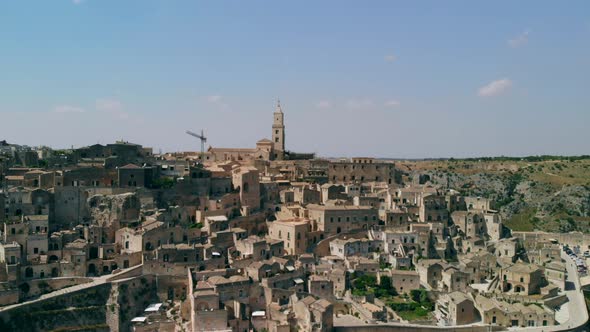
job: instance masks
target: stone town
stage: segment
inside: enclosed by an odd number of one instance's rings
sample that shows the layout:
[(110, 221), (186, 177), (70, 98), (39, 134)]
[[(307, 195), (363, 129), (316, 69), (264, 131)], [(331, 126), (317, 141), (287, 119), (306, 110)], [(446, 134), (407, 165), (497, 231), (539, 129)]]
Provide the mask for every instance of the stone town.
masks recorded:
[(68, 150), (0, 143), (0, 173), (3, 187), (0, 196), (0, 331), (284, 331), (457, 330), (468, 326), (470, 331), (537, 328), (547, 331), (570, 330), (586, 322), (587, 318), (578, 272), (584, 271), (566, 251), (590, 249), (590, 237), (579, 234), (516, 233), (505, 227), (491, 200), (480, 197), (464, 197), (454, 190), (433, 185), (426, 179), (410, 179), (397, 169), (395, 163), (372, 158), (323, 159), (311, 154), (287, 151), (284, 114), (279, 103), (273, 115), (271, 139), (261, 138), (253, 148), (210, 148), (200, 152), (154, 154), (150, 148), (123, 141)]

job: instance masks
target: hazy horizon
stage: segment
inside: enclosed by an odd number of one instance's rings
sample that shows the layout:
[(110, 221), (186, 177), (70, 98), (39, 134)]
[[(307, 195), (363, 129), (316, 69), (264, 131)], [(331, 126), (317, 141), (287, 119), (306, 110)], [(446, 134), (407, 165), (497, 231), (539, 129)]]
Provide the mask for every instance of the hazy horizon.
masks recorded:
[(279, 97), (285, 114), (287, 150), (313, 153), (330, 158), (360, 156), (405, 159), (588, 154), (590, 107), (590, 3), (582, 0), (563, 3), (538, 1), (475, 3), (469, 1), (408, 3), (376, 0), (369, 6), (355, 1), (301, 1), (297, 3), (168, 1), (58, 0), (0, 2), (0, 138), (10, 143), (64, 148), (111, 143), (121, 139), (167, 152), (200, 150), (200, 143), (184, 131), (205, 129), (209, 147), (254, 147), (257, 140), (271, 137), (272, 112)]

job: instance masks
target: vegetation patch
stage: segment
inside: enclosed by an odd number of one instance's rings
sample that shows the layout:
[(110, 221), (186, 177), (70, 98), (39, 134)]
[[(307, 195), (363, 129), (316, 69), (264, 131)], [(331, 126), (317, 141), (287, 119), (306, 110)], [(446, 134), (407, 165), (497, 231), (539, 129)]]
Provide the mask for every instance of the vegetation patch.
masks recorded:
[(513, 215), (510, 219), (506, 221), (505, 225), (514, 231), (533, 231), (538, 224), (541, 223), (539, 219), (535, 217), (537, 211), (533, 208), (526, 208), (518, 213)]
[(406, 294), (402, 297), (385, 302), (393, 310), (403, 319), (408, 321), (421, 320), (426, 319), (434, 309), (434, 304), (430, 299), (426, 290), (422, 289), (411, 290), (410, 297)]

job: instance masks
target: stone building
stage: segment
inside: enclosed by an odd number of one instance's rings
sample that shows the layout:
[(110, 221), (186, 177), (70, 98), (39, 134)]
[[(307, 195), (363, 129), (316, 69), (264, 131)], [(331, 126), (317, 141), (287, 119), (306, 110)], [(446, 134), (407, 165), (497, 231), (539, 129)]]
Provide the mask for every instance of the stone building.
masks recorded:
[(444, 268), (446, 267), (446, 263), (439, 260), (433, 259), (422, 259), (416, 263), (416, 270), (420, 276), (420, 282), (424, 284), (428, 284), (432, 289), (438, 289), (438, 287), (442, 287), (442, 280)]
[(469, 273), (471, 277), (470, 283), (479, 283), (483, 282), (487, 279), (492, 279), (497, 273), (498, 267), (497, 260), (496, 256), (490, 253), (469, 253), (458, 257), (462, 266), (462, 270)]
[(411, 290), (420, 289), (420, 277), (417, 271), (397, 270), (392, 270), (388, 273), (391, 279), (392, 285), (396, 290), (400, 294), (406, 293), (410, 294)]
[(309, 245), (310, 227), (311, 221), (308, 219), (288, 219), (284, 220), (277, 220), (273, 222), (268, 222), (268, 236), (272, 239), (282, 241), (284, 242), (284, 250), (289, 255), (299, 255), (305, 253)]
[(293, 311), (295, 315), (297, 329), (301, 331), (324, 332), (333, 331), (333, 305), (328, 301), (324, 299), (320, 299), (318, 300), (311, 296), (309, 296), (293, 303)]
[(112, 165), (112, 167), (122, 166), (131, 163), (138, 164), (142, 164), (153, 155), (151, 148), (145, 148), (140, 145), (131, 143), (124, 141), (118, 141), (113, 144), (108, 144), (104, 146), (99, 144), (92, 145), (87, 147), (80, 148), (73, 151), (73, 158), (75, 162), (91, 161), (96, 160), (100, 161), (106, 165)]
[(345, 192), (345, 187), (341, 185), (331, 183), (327, 183), (320, 186), (322, 203), (325, 205), (328, 201), (332, 200), (347, 199), (348, 197)]
[(260, 207), (260, 194), (259, 173), (257, 169), (253, 167), (240, 167), (232, 170), (232, 180), (234, 188), (239, 191), (241, 205), (243, 210), (241, 215), (247, 215), (251, 212), (257, 211)]
[(325, 276), (321, 275), (311, 275), (308, 279), (308, 292), (313, 295), (323, 299), (329, 299), (333, 298), (334, 294), (334, 284), (332, 280)]
[(371, 240), (367, 239), (362, 239), (351, 238), (347, 239), (335, 239), (330, 242), (330, 251), (331, 255), (343, 258), (350, 256), (359, 256), (368, 257), (377, 248), (376, 241)]
[(466, 292), (469, 285), (470, 279), (470, 274), (461, 270), (459, 266), (448, 266), (443, 269), (442, 276), (442, 287), (443, 291), (448, 292), (455, 292), (457, 291), (462, 292)]
[(231, 331), (228, 325), (228, 316), (227, 311), (220, 306), (219, 296), (210, 285), (196, 285), (195, 288), (189, 286), (189, 297), (191, 305), (191, 313), (192, 331), (196, 332), (213, 331)]
[(455, 326), (471, 324), (477, 322), (479, 319), (479, 314), (474, 305), (474, 303), (470, 296), (462, 292), (452, 292), (450, 293), (441, 295), (436, 304), (436, 310), (440, 320), (447, 326)]
[(151, 187), (152, 183), (153, 173), (152, 167), (146, 166), (142, 167), (132, 164), (127, 164), (127, 165), (117, 168), (117, 182), (120, 187)]
[(519, 245), (517, 239), (513, 238), (508, 239), (502, 239), (496, 242), (494, 246), (494, 252), (498, 258), (502, 258), (510, 260), (513, 262), (515, 262), (517, 258), (517, 254), (519, 249)]
[(328, 168), (328, 178), (330, 182), (335, 183), (345, 183), (343, 184), (358, 182), (384, 182), (388, 184), (392, 184), (398, 182), (400, 176), (397, 171), (393, 163), (378, 162), (373, 158), (353, 158), (350, 160), (345, 160), (331, 163)]
[(487, 234), (486, 229), (486, 220), (483, 214), (475, 212), (469, 211), (456, 211), (451, 214), (452, 222), (464, 233), (466, 237), (476, 238), (477, 237), (482, 237)]
[(378, 225), (378, 210), (366, 206), (336, 205), (321, 205), (311, 204), (307, 206), (309, 213), (309, 218), (314, 220), (312, 230), (317, 230), (323, 232), (325, 237), (348, 232), (355, 230), (368, 229), (373, 225)]
[(526, 295), (539, 294), (542, 287), (547, 284), (544, 275), (543, 270), (539, 267), (533, 264), (525, 264), (520, 262), (500, 271), (501, 288), (503, 292), (510, 292), (524, 294)]
[(425, 222), (430, 222), (435, 221), (442, 222), (446, 224), (449, 220), (449, 214), (447, 208), (447, 204), (444, 196), (431, 194), (432, 195), (423, 196), (421, 199), (419, 214), (420, 221)]
[(544, 307), (540, 307), (536, 305), (530, 305), (526, 306), (520, 303), (511, 304), (506, 302), (491, 298), (487, 298), (481, 295), (477, 295), (475, 299), (475, 304), (481, 315), (483, 324), (505, 327), (538, 327), (555, 325), (555, 313)]
[(565, 264), (560, 261), (553, 261), (545, 264), (543, 268), (544, 268), (545, 277), (547, 281), (565, 291), (565, 286), (567, 274), (567, 270)]
[(252, 235), (247, 238), (235, 241), (236, 255), (237, 256), (243, 259), (250, 258), (254, 261), (259, 261), (263, 259), (269, 259), (272, 257), (278, 257), (282, 255), (284, 251), (284, 242), (281, 240), (275, 240), (262, 238), (255, 235)]

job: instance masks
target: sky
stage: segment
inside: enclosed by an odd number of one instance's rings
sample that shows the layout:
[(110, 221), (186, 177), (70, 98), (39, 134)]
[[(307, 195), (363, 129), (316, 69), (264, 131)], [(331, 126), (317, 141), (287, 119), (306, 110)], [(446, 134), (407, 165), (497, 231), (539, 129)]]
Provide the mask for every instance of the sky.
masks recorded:
[(120, 139), (152, 147), (154, 152), (200, 150), (200, 142), (184, 132), (204, 130), (211, 147), (254, 147), (257, 140), (271, 137), (272, 113), (279, 98), (285, 115), (287, 150), (314, 153), (327, 157), (362, 156), (392, 158), (416, 158), (590, 154), (590, 1), (356, 1), (340, 0), (310, 1), (76, 0), (0, 1), (0, 138), (16, 144), (45, 145), (60, 148), (111, 143)]

